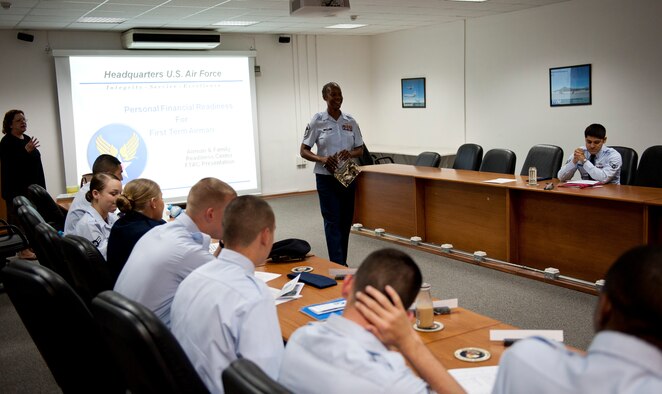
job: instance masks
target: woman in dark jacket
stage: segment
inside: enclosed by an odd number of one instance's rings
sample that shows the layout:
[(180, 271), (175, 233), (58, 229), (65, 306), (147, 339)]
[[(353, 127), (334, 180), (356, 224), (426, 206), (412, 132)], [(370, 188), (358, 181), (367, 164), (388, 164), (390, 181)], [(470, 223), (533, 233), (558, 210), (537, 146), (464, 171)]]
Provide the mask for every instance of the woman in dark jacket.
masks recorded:
[[(6, 203), (8, 223), (15, 225), (19, 224), (13, 204), (13, 198), (19, 195), (27, 196), (27, 188), (32, 184), (37, 184), (45, 188), (45, 178), (39, 150), (39, 142), (37, 138), (29, 136), (25, 133), (27, 129), (27, 120), (22, 110), (12, 109), (4, 115), (2, 131), (4, 135), (0, 143), (0, 152), (1, 182), (2, 196)], [(35, 259), (34, 253), (27, 249), (19, 253), (20, 258)]]
[(138, 240), (148, 231), (154, 227), (166, 223), (162, 218), (164, 210), (164, 203), (159, 185), (152, 180), (140, 178), (131, 181), (126, 184), (122, 193), (117, 198), (116, 202), (118, 209), (125, 215), (116, 221), (111, 230), (107, 250), (107, 260), (113, 279), (117, 278)]

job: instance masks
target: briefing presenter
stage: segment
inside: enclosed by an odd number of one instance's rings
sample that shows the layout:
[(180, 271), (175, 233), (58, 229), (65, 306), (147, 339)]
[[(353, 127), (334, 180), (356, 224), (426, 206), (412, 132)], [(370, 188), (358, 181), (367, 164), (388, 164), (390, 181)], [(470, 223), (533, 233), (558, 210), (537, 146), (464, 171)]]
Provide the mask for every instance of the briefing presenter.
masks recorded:
[[(346, 265), (350, 229), (353, 220), (355, 184), (351, 183), (347, 188), (334, 177), (333, 173), (340, 162), (355, 157), (360, 157), (363, 152), (363, 141), (359, 126), (355, 119), (350, 115), (340, 110), (343, 100), (342, 92), (340, 86), (334, 82), (328, 82), (322, 89), (322, 97), (327, 104), (327, 110), (319, 113), (315, 114), (306, 128), (300, 151), (301, 157), (315, 163), (314, 172), (323, 220), (329, 259), (339, 264)], [(317, 145), (317, 150), (314, 154), (311, 149), (313, 145)]]

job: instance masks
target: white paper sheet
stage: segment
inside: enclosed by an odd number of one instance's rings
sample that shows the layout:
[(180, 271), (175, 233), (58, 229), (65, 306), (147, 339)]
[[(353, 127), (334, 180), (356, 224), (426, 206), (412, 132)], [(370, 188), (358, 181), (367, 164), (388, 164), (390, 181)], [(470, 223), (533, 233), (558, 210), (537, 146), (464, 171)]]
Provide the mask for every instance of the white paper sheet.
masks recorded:
[(502, 184), (516, 181), (516, 179), (504, 178), (497, 178), (495, 179), (483, 181), (485, 183), (489, 183)]
[(521, 339), (530, 337), (534, 336), (538, 336), (553, 340), (563, 342), (563, 330), (490, 330), (490, 341), (501, 341), (505, 339)]
[(498, 371), (498, 366), (488, 366), (484, 367), (466, 368), (448, 370), (449, 374), (459, 383), (468, 394), (488, 394), (492, 391)]
[(266, 283), (272, 280), (281, 276), (281, 274), (271, 273), (260, 271), (255, 271), (255, 276), (259, 279), (260, 279)]

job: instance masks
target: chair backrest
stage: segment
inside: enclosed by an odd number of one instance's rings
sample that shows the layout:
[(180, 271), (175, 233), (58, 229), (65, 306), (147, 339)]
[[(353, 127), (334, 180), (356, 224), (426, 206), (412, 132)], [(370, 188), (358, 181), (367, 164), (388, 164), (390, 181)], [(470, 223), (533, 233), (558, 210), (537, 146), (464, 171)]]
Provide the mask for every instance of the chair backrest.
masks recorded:
[(627, 185), (631, 185), (634, 181), (636, 173), (638, 161), (638, 156), (637, 152), (633, 149), (628, 147), (620, 146), (609, 146), (619, 152), (621, 156), (622, 160), (622, 164), (620, 176), (620, 184)]
[(516, 163), (516, 155), (513, 151), (506, 149), (490, 149), (484, 156), (479, 171), (484, 172), (489, 172), (507, 174), (514, 174)]
[(441, 161), (441, 157), (439, 153), (435, 152), (423, 152), (418, 155), (414, 164), (416, 166), (439, 167)]
[(33, 184), (28, 187), (27, 196), (30, 200), (36, 206), (37, 210), (42, 216), (46, 222), (51, 224), (55, 229), (60, 231), (63, 230), (66, 214), (65, 210), (56, 203), (48, 192), (41, 186), (37, 184)]
[(375, 164), (374, 159), (371, 155), (366, 145), (364, 143), (363, 148), (363, 152), (362, 156), (358, 158), (359, 165), (363, 166), (366, 165), (371, 165)]
[(648, 148), (643, 152), (638, 166), (637, 173), (635, 178), (634, 185), (652, 187), (662, 187), (662, 145), (656, 145)]
[(35, 241), (32, 246), (40, 264), (45, 266), (54, 271), (64, 279), (71, 286), (75, 286), (65, 261), (62, 246), (62, 237), (49, 223), (39, 223), (36, 227), (34, 233)]
[(563, 150), (559, 146), (544, 144), (532, 146), (527, 155), (520, 174), (523, 176), (528, 175), (528, 171), (531, 166), (536, 167), (538, 178), (556, 178), (561, 167), (563, 159)]
[(231, 363), (222, 373), (223, 386), (226, 393), (241, 394), (270, 394), (268, 393), (280, 394), (291, 393), (287, 389), (277, 382), (272, 379), (253, 362), (244, 358), (239, 358)]
[(134, 393), (207, 393), (208, 391), (176, 339), (171, 332), (154, 313), (142, 305), (110, 289), (101, 293), (93, 299), (91, 307), (93, 315), (117, 362), (124, 374), (128, 390)]
[(35, 230), (36, 226), (40, 223), (45, 223), (44, 219), (35, 208), (29, 205), (23, 205), (17, 209), (17, 214), (20, 225), (24, 233), (28, 240), (31, 245), (35, 242)]
[(471, 143), (467, 143), (460, 146), (457, 151), (454, 163), (452, 168), (456, 169), (479, 171), (483, 157), (483, 148), (479, 145)]
[(12, 200), (15, 211), (16, 209), (17, 211), (20, 206), (27, 205), (33, 207), (36, 211), (36, 208), (32, 202), (26, 197), (21, 195), (17, 195), (19, 196), (15, 196), (13, 200)]
[(21, 230), (16, 226), (8, 224), (5, 220), (0, 219), (0, 268), (4, 267), (7, 259), (8, 258), (14, 255), (18, 252), (25, 249), (29, 246), (28, 240)]
[(70, 286), (56, 273), (38, 264), (21, 260), (11, 261), (2, 271), (4, 284), (9, 297), (22, 321), (62, 391), (75, 393), (90, 392), (122, 392), (125, 385), (111, 356), (97, 329), (90, 311)]
[(99, 251), (88, 239), (77, 235), (67, 234), (62, 239), (62, 248), (65, 261), (72, 278), (75, 289), (82, 299), (89, 305), (94, 297), (102, 291), (113, 289), (113, 282), (110, 274), (108, 265), (104, 258)]

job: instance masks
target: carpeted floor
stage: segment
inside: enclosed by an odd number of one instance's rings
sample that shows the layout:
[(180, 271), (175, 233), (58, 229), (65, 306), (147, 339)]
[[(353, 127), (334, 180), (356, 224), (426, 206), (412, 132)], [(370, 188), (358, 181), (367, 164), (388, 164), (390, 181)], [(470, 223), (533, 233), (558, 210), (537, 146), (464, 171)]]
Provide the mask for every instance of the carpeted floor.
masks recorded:
[[(395, 247), (409, 253), (419, 265), (424, 275), (424, 280), (432, 285), (432, 295), (441, 298), (458, 298), (460, 306), (522, 328), (533, 329), (563, 329), (567, 344), (583, 349), (587, 347), (592, 337), (592, 318), (596, 297), (575, 291), (551, 285), (396, 245), (388, 242), (356, 235), (350, 237), (349, 266), (356, 267), (371, 251), (385, 247)], [(0, 393), (55, 393), (60, 392), (46, 365), (21, 322), (6, 294), (0, 294)], [(288, 238), (299, 238), (307, 240), (311, 245), (314, 254), (327, 258), (322, 221), (316, 193), (268, 199), (276, 214), (276, 240)]]

